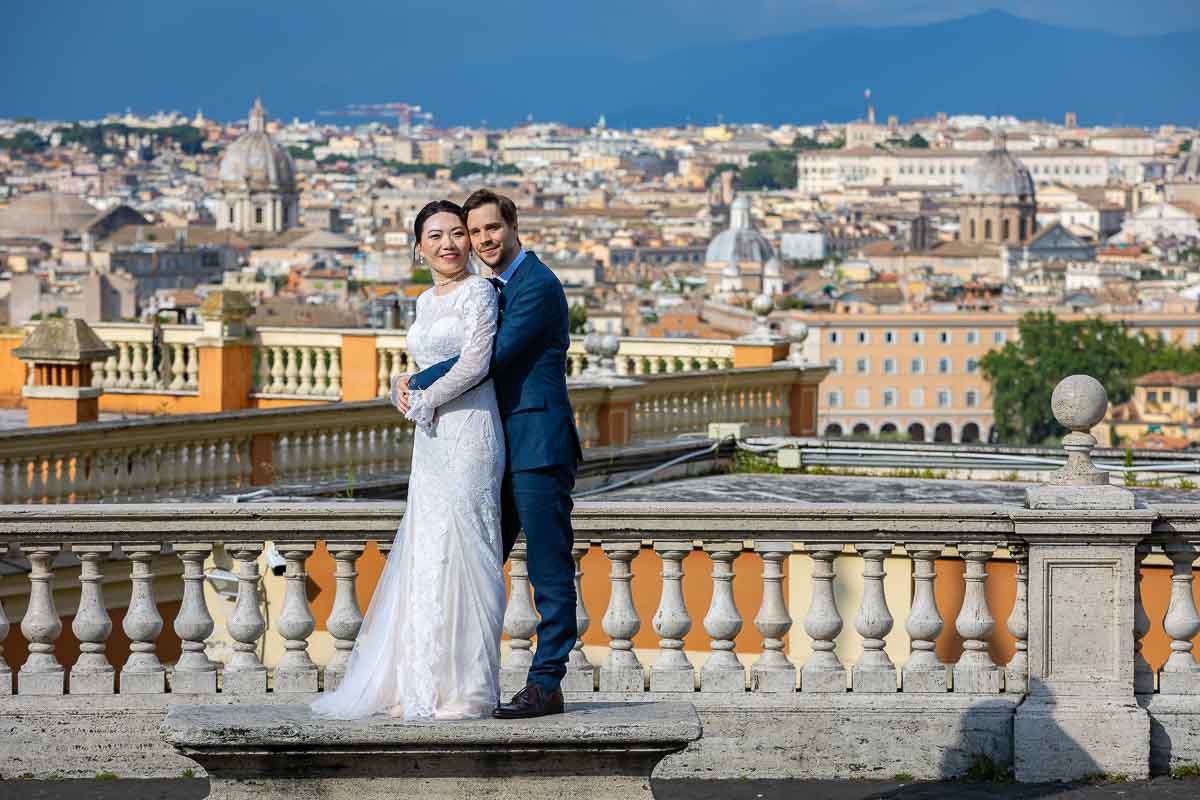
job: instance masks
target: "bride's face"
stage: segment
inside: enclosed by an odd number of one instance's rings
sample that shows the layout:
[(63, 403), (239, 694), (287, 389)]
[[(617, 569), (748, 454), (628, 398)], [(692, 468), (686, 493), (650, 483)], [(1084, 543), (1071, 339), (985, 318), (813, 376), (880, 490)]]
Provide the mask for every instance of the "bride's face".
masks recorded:
[(430, 269), (436, 274), (445, 278), (455, 277), (466, 268), (470, 249), (470, 241), (466, 227), (456, 215), (448, 212), (440, 212), (428, 218), (423, 228), (419, 249)]

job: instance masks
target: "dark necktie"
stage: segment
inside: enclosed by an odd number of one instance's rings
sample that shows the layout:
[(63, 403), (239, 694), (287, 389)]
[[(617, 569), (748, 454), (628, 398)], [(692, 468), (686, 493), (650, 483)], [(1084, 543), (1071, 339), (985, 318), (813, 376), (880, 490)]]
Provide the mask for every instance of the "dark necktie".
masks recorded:
[(496, 277), (488, 277), (487, 279), (498, 291), (502, 291), (506, 283), (500, 279)]

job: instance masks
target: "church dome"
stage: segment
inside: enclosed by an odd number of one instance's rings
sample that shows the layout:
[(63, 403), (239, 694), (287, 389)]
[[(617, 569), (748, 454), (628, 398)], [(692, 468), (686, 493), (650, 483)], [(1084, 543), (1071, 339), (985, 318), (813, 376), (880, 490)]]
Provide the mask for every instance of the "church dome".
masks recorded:
[(1005, 134), (999, 130), (994, 137), (992, 150), (974, 163), (968, 170), (963, 179), (962, 192), (971, 195), (1010, 195), (1034, 197), (1034, 182), (1028, 169), (1017, 159), (1007, 151)]
[(24, 195), (14, 199), (8, 207), (0, 210), (0, 234), (17, 237), (60, 238), (66, 232), (77, 233), (99, 214), (98, 210), (80, 197), (54, 192), (42, 191)]
[(266, 132), (266, 113), (257, 97), (249, 117), (249, 130), (227, 148), (220, 162), (219, 177), (224, 184), (248, 185), (252, 188), (271, 189), (291, 192), (295, 190), (295, 172), (293, 162), (287, 150), (275, 142)]
[(750, 201), (744, 195), (735, 198), (731, 206), (731, 223), (729, 228), (721, 232), (711, 240), (708, 246), (705, 259), (707, 263), (723, 263), (729, 265), (752, 262), (764, 264), (774, 257), (774, 250), (769, 241), (752, 226), (750, 219)]

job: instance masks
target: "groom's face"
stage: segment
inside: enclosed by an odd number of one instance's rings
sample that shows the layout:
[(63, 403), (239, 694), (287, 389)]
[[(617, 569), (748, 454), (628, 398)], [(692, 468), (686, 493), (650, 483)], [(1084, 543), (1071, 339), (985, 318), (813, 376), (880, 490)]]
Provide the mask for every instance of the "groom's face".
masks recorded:
[(516, 226), (508, 224), (501, 215), (499, 206), (494, 203), (488, 203), (470, 211), (467, 218), (468, 229), (475, 255), (489, 267), (494, 270), (507, 266), (516, 255), (520, 245)]

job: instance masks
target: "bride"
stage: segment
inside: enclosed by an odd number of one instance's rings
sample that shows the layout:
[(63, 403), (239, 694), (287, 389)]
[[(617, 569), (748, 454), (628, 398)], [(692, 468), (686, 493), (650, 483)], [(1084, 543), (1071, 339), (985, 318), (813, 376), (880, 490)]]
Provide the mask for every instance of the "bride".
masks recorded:
[(408, 417), (416, 426), (406, 510), (339, 687), (311, 704), (314, 715), (340, 719), (362, 718), (384, 711), (405, 720), (458, 719), (490, 716), (499, 701), (500, 635), (505, 603), (499, 499), (505, 460), (504, 441), (492, 381), (486, 380), (498, 318), (497, 290), (469, 268), (470, 244), (464, 212), (457, 204), (443, 200), (428, 203), (415, 218), (415, 249), (432, 272), (435, 286), (418, 297), (416, 319), (407, 336), (410, 355), (422, 368), (459, 355), (458, 363), (430, 389), (411, 392)]

